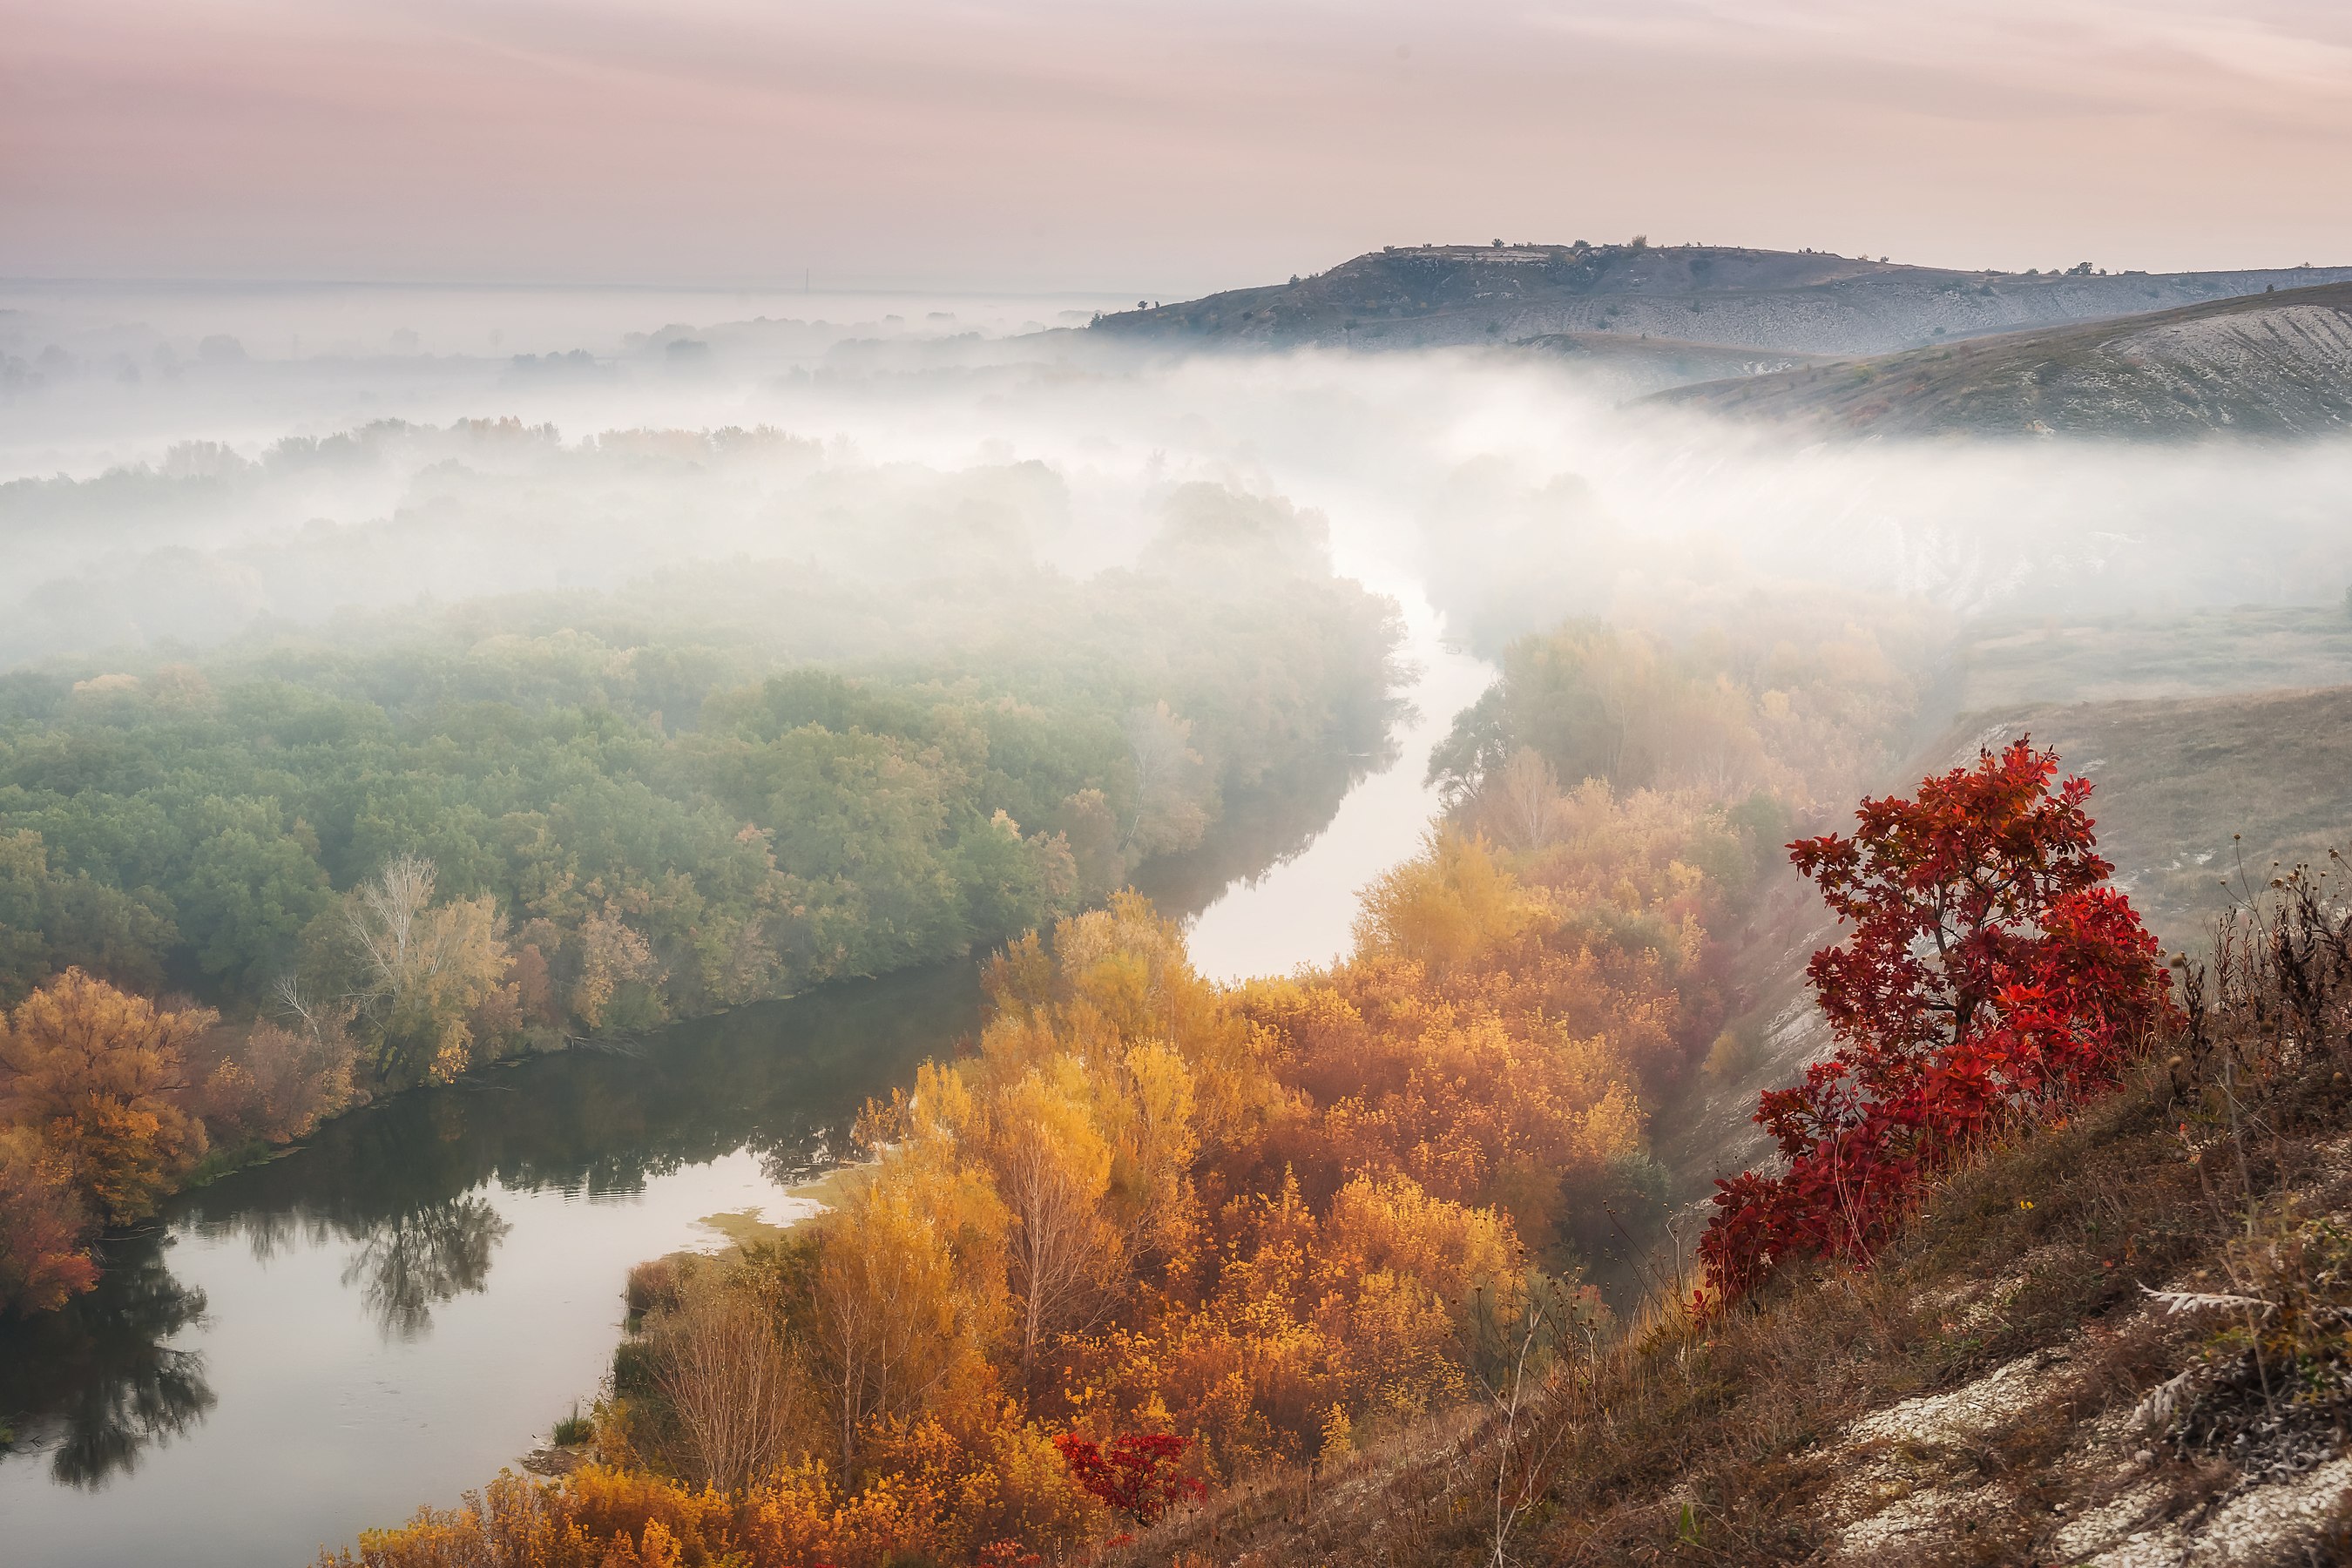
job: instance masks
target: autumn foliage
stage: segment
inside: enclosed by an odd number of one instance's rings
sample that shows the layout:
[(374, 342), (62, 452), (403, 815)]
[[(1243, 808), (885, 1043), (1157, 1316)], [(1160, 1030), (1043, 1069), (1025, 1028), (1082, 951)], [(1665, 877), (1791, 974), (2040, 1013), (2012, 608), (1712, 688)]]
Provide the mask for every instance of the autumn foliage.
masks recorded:
[(23, 1127), (0, 1127), (0, 1307), (28, 1312), (48, 1310), (96, 1284), (99, 1269), (88, 1247), (89, 1222), (66, 1163), (35, 1130)]
[[(1524, 746), (1496, 752), (1420, 852), (1366, 889), (1350, 957), (1325, 970), (1220, 987), (1192, 969), (1179, 929), (1132, 893), (1008, 945), (988, 964), (986, 1027), (860, 1123), (872, 1160), (845, 1180), (831, 1212), (734, 1259), (667, 1260), (632, 1277), (639, 1329), (623, 1347), (596, 1438), (605, 1468), (547, 1491), (503, 1482), (467, 1510), (366, 1538), (362, 1560), (389, 1568), (430, 1562), (444, 1531), (516, 1537), (499, 1510), (561, 1521), (628, 1563), (646, 1558), (648, 1531), (704, 1531), (678, 1560), (868, 1568), (907, 1552), (950, 1563), (1055, 1556), (1140, 1526), (1233, 1479), (1291, 1462), (1333, 1462), (1427, 1415), (1487, 1397), (1540, 1336), (1606, 1316), (1580, 1273), (1620, 1198), (1664, 1188), (1646, 1138), (1651, 1104), (1685, 1079), (1723, 1031), (1728, 986), (1715, 930), (1752, 894), (1782, 833), (1780, 807), (1745, 781), (1630, 788), (1592, 777), (1564, 789), (1548, 756)], [(574, 1494), (636, 1500), (612, 1511)]]
[[(1578, 1279), (1571, 1221), (1619, 1164), (1644, 1157), (1644, 1079), (1671, 1077), (1719, 1024), (1699, 912), (1721, 889), (1675, 851), (1721, 828), (1720, 815), (1624, 805), (1601, 789), (1572, 814), (1587, 851), (1618, 857), (1605, 880), (1580, 887), (1556, 857), (1535, 882), (1536, 862), (1448, 830), (1367, 892), (1353, 956), (1326, 971), (1223, 988), (1192, 971), (1179, 929), (1131, 893), (1003, 950), (986, 971), (992, 1014), (980, 1037), (863, 1121), (874, 1155), (822, 1217), (735, 1260), (676, 1260), (640, 1271), (631, 1297), (642, 1326), (624, 1349), (597, 1442), (614, 1469), (544, 1497), (501, 1484), (473, 1506), (365, 1540), (368, 1563), (433, 1563), (426, 1544), (501, 1509), (562, 1521), (642, 1559), (647, 1531), (701, 1531), (708, 1558), (866, 1568), (900, 1551), (961, 1563), (1052, 1554), (1141, 1525), (1264, 1465), (1339, 1458), (1378, 1434), (1483, 1395), (1500, 1346), (1520, 1346), (1536, 1322), (1593, 1321), (1599, 1301)], [(582, 1488), (638, 1500), (624, 1516), (575, 1501)]]
[(1787, 1166), (1778, 1176), (1751, 1172), (1717, 1184), (1717, 1212), (1700, 1249), (1716, 1287), (1733, 1295), (1762, 1282), (1780, 1262), (1811, 1255), (1868, 1259), (1915, 1205), (1924, 1184), (2004, 1125), (2114, 1086), (2129, 1047), (2174, 1014), (2157, 946), (2095, 850), (2086, 781), (2071, 776), (2053, 789), (2058, 758), (2021, 740), (1973, 765), (1924, 781), (1916, 799), (1866, 799), (1853, 835), (1811, 837), (1791, 846), (1791, 858), (1852, 931), (1842, 943), (1814, 954), (1808, 972), (1839, 1046), (1795, 1087), (1764, 1093), (1755, 1119), (1771, 1132)]
[(183, 1102), (186, 1052), (217, 1020), (207, 1009), (166, 1010), (71, 968), (24, 999), (0, 1026), (0, 1310), (43, 1311), (96, 1282), (89, 1245), (99, 1226), (126, 1225), (147, 1216), (206, 1149), (205, 1127)]

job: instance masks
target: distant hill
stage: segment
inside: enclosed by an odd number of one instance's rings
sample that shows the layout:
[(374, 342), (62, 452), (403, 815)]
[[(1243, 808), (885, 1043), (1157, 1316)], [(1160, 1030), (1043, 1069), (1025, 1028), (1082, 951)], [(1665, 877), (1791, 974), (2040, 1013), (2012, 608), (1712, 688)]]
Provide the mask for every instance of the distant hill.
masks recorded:
[(2027, 331), (1834, 364), (1722, 380), (1658, 394), (1660, 403), (1800, 425), (1822, 433), (1876, 436), (2031, 435), (2171, 437), (2217, 431), (2271, 436), (2299, 436), (2346, 429), (2352, 419), (2352, 284), (2337, 283), (2221, 300), (2116, 320)]
[(1599, 334), (1796, 354), (1877, 354), (1952, 338), (2158, 310), (2282, 288), (2352, 280), (2352, 267), (2166, 274), (2021, 274), (1955, 271), (1807, 252), (1791, 253), (1729, 247), (1536, 246), (1399, 247), (1363, 255), (1322, 273), (1282, 285), (1223, 292), (1192, 301), (1105, 315), (1090, 330), (1113, 338), (1200, 346), (1402, 348), (1518, 342), (1557, 334)]

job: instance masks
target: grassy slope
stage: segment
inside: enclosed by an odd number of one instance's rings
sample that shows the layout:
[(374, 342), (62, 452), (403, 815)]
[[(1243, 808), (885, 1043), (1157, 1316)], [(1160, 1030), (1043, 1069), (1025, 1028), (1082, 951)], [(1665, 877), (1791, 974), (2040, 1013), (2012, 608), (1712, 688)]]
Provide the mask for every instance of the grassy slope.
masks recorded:
[(1822, 432), (1881, 436), (2088, 434), (2162, 437), (2223, 430), (2275, 437), (2341, 430), (2352, 415), (2352, 285), (2336, 283), (2221, 300), (2108, 321), (2023, 331), (1853, 362), (1676, 389), (1659, 395), (1675, 405), (1792, 423)]
[(2094, 780), (2101, 845), (2161, 940), (2177, 948), (2200, 942), (2212, 917), (2231, 904), (2223, 876), (2236, 887), (2239, 859), (2256, 883), (2268, 879), (2272, 861), (2321, 860), (2330, 847), (2352, 847), (2352, 616), (2342, 609), (2276, 607), (1988, 632), (1968, 647), (1958, 698), (1966, 715), (1937, 748), (1957, 761), (1981, 744), (2023, 731), (2057, 749), (2068, 767)]

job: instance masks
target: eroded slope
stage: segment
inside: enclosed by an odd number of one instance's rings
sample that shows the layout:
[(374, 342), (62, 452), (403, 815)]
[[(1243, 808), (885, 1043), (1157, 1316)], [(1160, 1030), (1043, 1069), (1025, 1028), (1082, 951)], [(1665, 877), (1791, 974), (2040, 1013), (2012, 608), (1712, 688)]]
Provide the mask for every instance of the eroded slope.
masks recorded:
[(1787, 423), (1812, 433), (1889, 437), (1963, 435), (2177, 437), (2218, 433), (2299, 437), (2343, 431), (2352, 417), (2352, 285), (2337, 283), (2229, 300), (2120, 320), (2008, 334), (1981, 341), (1686, 387), (1660, 395), (1671, 405)]

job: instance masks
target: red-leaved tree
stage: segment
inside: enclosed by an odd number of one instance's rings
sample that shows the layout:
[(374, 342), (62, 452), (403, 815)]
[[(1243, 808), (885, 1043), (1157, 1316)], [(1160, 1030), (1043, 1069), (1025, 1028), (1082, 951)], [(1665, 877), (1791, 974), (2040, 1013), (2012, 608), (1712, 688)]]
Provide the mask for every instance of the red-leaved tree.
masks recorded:
[(1176, 1472), (1188, 1441), (1171, 1434), (1130, 1433), (1117, 1436), (1106, 1446), (1071, 1433), (1054, 1439), (1075, 1479), (1092, 1496), (1141, 1525), (1150, 1525), (1178, 1500), (1198, 1500), (1205, 1495), (1205, 1483)]
[(1755, 1120), (1771, 1132), (1788, 1166), (1776, 1177), (1752, 1172), (1717, 1184), (1716, 1212), (1699, 1249), (1714, 1287), (1727, 1297), (1755, 1287), (1780, 1262), (1804, 1255), (1868, 1259), (1915, 1205), (1922, 1182), (1948, 1167), (1993, 1128), (2115, 1085), (2129, 1047), (2175, 1012), (2156, 944), (2095, 851), (2086, 780), (2070, 776), (2053, 790), (2058, 758), (2021, 740), (1973, 765), (1923, 781), (1916, 799), (1865, 799), (1853, 836), (1827, 835), (1790, 845), (1791, 858), (1852, 931), (1842, 943), (1813, 954), (1808, 973), (1839, 1044), (1797, 1087), (1764, 1092)]

